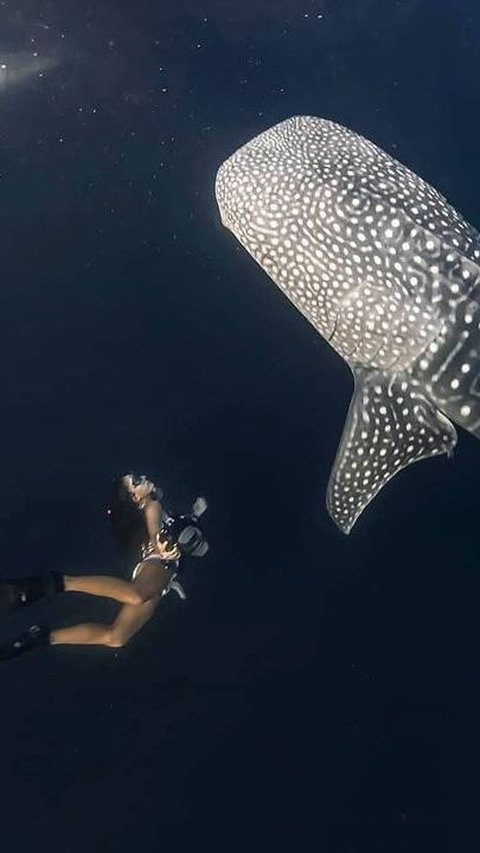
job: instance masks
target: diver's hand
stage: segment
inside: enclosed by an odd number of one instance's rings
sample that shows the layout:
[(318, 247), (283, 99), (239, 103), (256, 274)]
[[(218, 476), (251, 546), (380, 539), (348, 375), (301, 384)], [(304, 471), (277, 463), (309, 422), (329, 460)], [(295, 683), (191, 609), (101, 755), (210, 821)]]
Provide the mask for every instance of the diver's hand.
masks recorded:
[(165, 560), (169, 561), (173, 561), (179, 559), (181, 555), (180, 551), (177, 545), (172, 547), (168, 542), (157, 541), (157, 547), (159, 555)]

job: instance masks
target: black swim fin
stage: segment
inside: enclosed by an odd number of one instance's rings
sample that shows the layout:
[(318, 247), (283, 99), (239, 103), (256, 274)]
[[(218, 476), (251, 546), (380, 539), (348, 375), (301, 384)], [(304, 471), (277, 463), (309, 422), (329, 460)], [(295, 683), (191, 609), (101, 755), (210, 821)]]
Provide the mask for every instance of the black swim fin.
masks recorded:
[(42, 645), (48, 645), (50, 641), (50, 629), (42, 626), (33, 625), (28, 629), (9, 642), (0, 644), (0, 661), (15, 657)]
[(51, 572), (46, 574), (28, 578), (0, 580), (0, 612), (13, 611), (31, 604), (45, 597), (64, 591), (64, 582), (62, 574), (55, 572)]

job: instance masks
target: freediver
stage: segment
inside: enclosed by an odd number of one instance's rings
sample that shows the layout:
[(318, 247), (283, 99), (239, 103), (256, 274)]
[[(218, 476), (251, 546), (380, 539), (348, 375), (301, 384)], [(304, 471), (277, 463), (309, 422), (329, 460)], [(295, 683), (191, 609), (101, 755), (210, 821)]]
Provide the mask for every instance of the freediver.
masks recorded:
[(108, 514), (115, 537), (124, 551), (136, 553), (138, 559), (129, 580), (104, 575), (84, 576), (63, 575), (57, 572), (21, 579), (0, 581), (0, 610), (12, 611), (29, 605), (47, 596), (64, 592), (78, 592), (114, 599), (123, 605), (112, 624), (104, 624), (88, 622), (52, 630), (46, 626), (33, 625), (11, 641), (0, 645), (0, 660), (11, 658), (42, 645), (74, 644), (79, 645), (99, 645), (117, 649), (123, 647), (152, 617), (162, 597), (174, 589), (182, 599), (186, 597), (183, 588), (177, 579), (181, 558), (186, 555), (203, 557), (209, 548), (197, 521), (208, 506), (205, 498), (196, 498), (190, 514), (171, 516), (161, 502), (163, 495), (161, 489), (145, 476), (129, 473), (116, 478), (112, 484)]

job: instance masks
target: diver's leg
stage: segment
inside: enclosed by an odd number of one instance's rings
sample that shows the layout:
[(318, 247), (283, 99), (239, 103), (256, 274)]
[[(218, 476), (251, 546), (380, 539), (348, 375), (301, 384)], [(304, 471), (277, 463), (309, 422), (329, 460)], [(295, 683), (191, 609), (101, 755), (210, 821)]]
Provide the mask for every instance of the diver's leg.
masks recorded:
[(15, 657), (44, 645), (74, 644), (79, 645), (101, 645), (113, 648), (119, 648), (125, 645), (143, 626), (152, 616), (162, 596), (158, 596), (140, 605), (124, 605), (114, 623), (110, 625), (95, 623), (85, 623), (67, 628), (52, 631), (46, 627), (34, 625), (10, 641), (0, 644), (0, 661)]
[(123, 604), (139, 605), (153, 598), (168, 585), (170, 570), (166, 568), (162, 560), (151, 559), (142, 563), (135, 579), (131, 581), (127, 581), (120, 578), (109, 576), (71, 576), (65, 575), (63, 579), (65, 592), (82, 592), (97, 596), (112, 598)]
[(0, 580), (0, 612), (11, 611), (27, 606), (43, 598), (65, 591), (84, 592), (92, 595), (113, 598), (121, 603), (136, 604), (142, 603), (146, 598), (143, 590), (132, 583), (119, 578), (108, 576), (68, 576), (53, 572), (26, 578)]
[(73, 626), (52, 631), (50, 635), (50, 645), (65, 644), (69, 644), (108, 645), (109, 634), (111, 627), (110, 625), (98, 623), (83, 623)]
[(54, 572), (26, 578), (0, 580), (0, 612), (11, 611), (27, 606), (43, 598), (62, 592), (81, 592), (96, 596), (111, 598), (123, 604), (138, 605), (153, 597), (158, 589), (159, 583), (165, 585), (164, 575), (168, 573), (162, 562), (150, 561), (134, 582), (130, 582), (113, 576), (69, 576)]
[(111, 598), (123, 604), (139, 605), (145, 601), (140, 589), (135, 583), (111, 576), (72, 576), (64, 575), (64, 588), (66, 592), (81, 592), (96, 596)]
[(0, 661), (11, 658), (32, 650), (41, 645), (48, 645), (64, 643), (109, 645), (111, 626), (92, 623), (87, 623), (52, 632), (48, 628), (34, 625), (7, 642), (0, 644)]
[(50, 644), (54, 645), (63, 644), (75, 644), (102, 645), (114, 648), (119, 648), (125, 645), (143, 626), (152, 616), (162, 596), (157, 596), (141, 604), (137, 605), (125, 604), (121, 609), (114, 623), (110, 625), (95, 623), (84, 623), (73, 626), (52, 631), (50, 635)]

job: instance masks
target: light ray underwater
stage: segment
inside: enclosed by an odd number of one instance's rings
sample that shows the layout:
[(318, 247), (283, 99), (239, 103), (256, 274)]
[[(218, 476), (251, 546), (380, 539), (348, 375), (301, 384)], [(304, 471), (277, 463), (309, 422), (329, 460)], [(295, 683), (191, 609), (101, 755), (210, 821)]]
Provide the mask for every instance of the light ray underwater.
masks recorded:
[(295, 116), (269, 128), (235, 151), (218, 169), (215, 191), (222, 221), (283, 292), (347, 363), (354, 375), (354, 390), (343, 434), (330, 477), (327, 493), (327, 510), (342, 532), (348, 534), (365, 507), (396, 473), (416, 461), (440, 454), (451, 455), (458, 437), (452, 420), (480, 438), (480, 235), (432, 186), (362, 136), (336, 123), (316, 117)]

